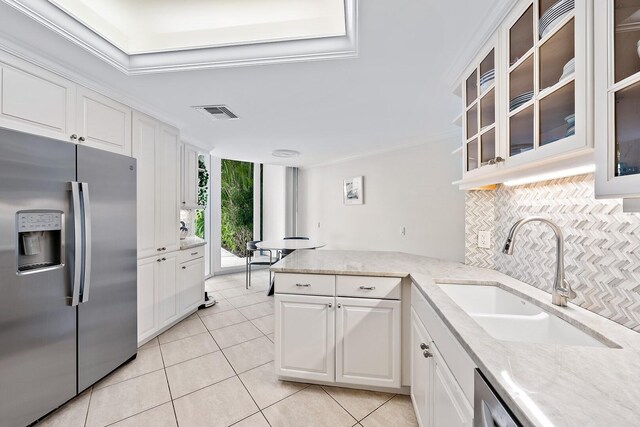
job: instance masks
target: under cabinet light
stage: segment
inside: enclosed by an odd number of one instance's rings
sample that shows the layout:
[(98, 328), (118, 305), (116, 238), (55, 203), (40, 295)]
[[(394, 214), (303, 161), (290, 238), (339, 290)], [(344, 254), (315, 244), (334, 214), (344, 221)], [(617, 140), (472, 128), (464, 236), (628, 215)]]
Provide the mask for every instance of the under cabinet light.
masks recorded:
[(510, 186), (514, 186), (550, 180), (591, 173), (595, 171), (595, 164), (589, 164), (583, 166), (565, 169), (536, 175), (505, 181), (503, 185)]

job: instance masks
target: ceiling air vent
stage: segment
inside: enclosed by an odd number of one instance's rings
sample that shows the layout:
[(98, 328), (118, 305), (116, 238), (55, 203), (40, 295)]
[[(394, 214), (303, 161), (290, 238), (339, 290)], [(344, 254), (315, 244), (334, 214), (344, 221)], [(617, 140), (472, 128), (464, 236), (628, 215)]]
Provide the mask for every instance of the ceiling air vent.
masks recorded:
[(214, 105), (210, 106), (198, 106), (192, 107), (215, 120), (233, 120), (238, 119), (238, 116), (232, 112), (224, 105)]

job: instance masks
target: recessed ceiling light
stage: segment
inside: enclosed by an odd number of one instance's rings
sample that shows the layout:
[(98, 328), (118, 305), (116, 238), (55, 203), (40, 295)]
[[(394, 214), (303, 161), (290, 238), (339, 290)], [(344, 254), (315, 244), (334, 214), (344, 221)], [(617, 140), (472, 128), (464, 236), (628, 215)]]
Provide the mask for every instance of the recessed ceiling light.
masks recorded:
[(294, 150), (282, 149), (277, 149), (272, 152), (273, 157), (286, 158), (291, 158), (300, 156), (300, 152)]

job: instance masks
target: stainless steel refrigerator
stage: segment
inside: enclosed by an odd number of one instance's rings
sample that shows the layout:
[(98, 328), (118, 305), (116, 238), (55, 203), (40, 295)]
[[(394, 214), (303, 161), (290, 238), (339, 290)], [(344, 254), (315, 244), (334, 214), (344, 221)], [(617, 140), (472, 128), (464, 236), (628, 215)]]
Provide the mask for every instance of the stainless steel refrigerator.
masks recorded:
[(136, 228), (136, 159), (86, 147), (12, 131), (0, 129), (0, 427), (24, 426), (35, 421), (75, 396), (137, 354)]

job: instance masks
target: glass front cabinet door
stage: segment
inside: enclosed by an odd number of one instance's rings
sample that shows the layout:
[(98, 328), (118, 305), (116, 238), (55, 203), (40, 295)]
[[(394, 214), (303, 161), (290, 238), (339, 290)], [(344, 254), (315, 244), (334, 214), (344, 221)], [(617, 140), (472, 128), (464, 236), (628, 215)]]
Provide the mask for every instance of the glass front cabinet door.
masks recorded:
[(596, 174), (596, 197), (624, 197), (635, 198), (640, 197), (640, 0), (597, 0), (594, 11), (595, 29), (595, 98)]
[(590, 100), (588, 79), (590, 43), (589, 29), (593, 4), (590, 0), (530, 0), (519, 2), (507, 18), (501, 31), (505, 52), (500, 65), (503, 71), (505, 83), (504, 95), (501, 101), (505, 113), (506, 143), (505, 168), (516, 168), (545, 162), (552, 158), (592, 150), (593, 144), (588, 127), (590, 123), (587, 104)]
[(488, 47), (483, 50), (465, 75), (466, 77), (462, 85), (463, 101), (463, 165), (465, 178), (477, 176), (494, 169), (502, 160), (504, 155), (500, 143), (498, 122), (499, 118), (498, 100), (500, 95), (500, 78), (496, 73), (497, 50), (495, 44), (489, 43)]

